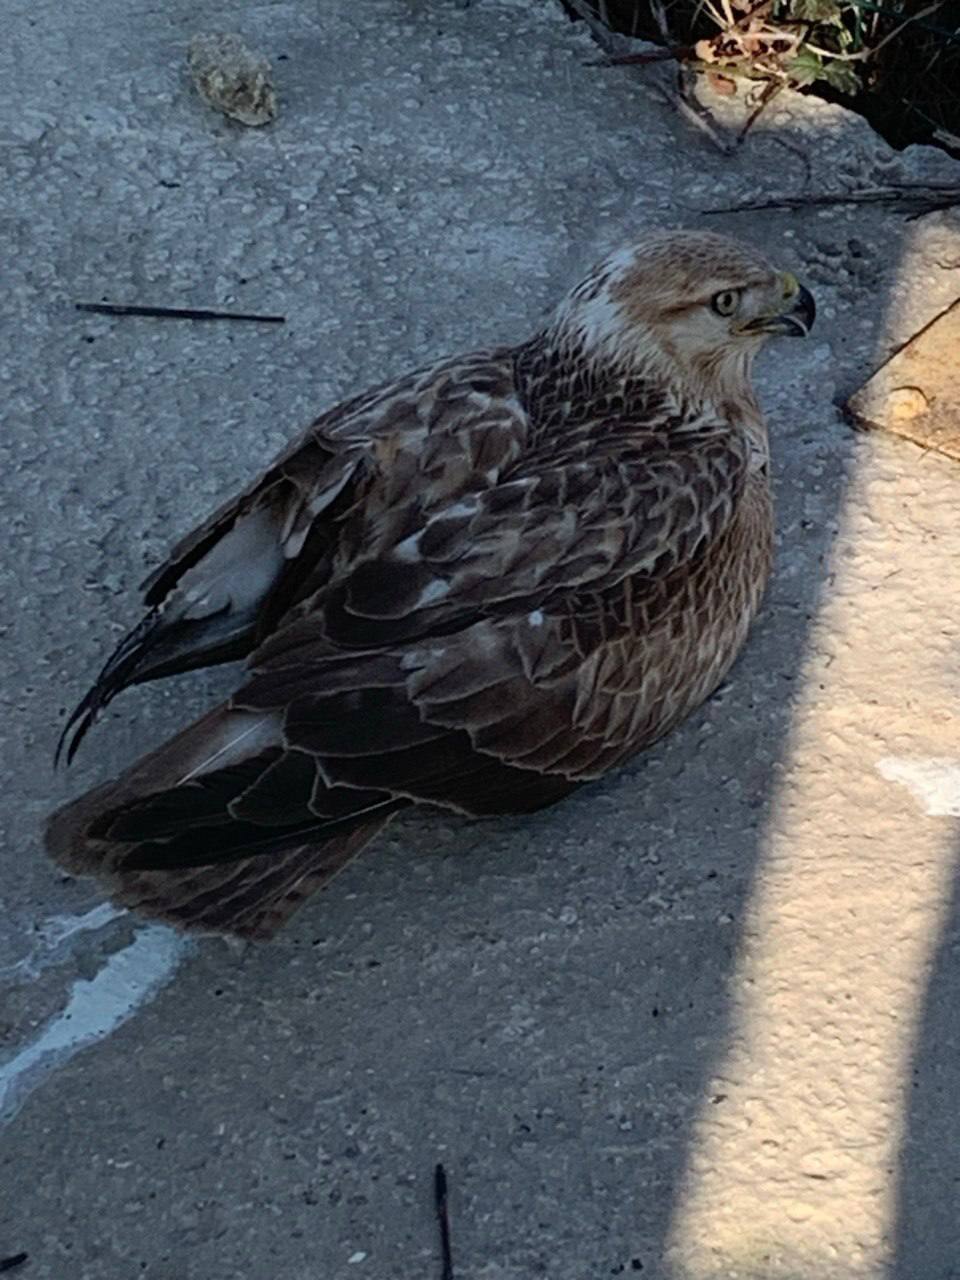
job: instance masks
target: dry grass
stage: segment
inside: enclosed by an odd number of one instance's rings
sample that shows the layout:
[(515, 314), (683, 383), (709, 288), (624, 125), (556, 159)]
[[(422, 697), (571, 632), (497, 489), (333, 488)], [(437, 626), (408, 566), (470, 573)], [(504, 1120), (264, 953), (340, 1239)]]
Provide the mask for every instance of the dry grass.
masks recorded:
[(960, 149), (960, 2), (956, 0), (691, 0), (578, 0), (570, 7), (590, 13), (613, 30), (663, 43), (678, 60), (709, 77), (715, 89), (732, 94), (745, 89), (768, 99), (783, 86), (814, 87), (819, 92), (845, 99), (865, 114), (894, 145), (933, 140)]

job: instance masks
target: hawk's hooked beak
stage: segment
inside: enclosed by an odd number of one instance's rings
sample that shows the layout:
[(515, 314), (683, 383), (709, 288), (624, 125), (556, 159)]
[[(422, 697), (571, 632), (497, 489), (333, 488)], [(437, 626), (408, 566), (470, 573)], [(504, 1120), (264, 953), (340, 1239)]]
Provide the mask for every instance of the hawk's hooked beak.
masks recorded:
[(815, 302), (812, 294), (789, 273), (784, 273), (781, 278), (783, 282), (784, 309), (770, 316), (761, 316), (744, 326), (744, 332), (761, 333), (800, 337), (807, 336), (814, 323), (816, 312)]

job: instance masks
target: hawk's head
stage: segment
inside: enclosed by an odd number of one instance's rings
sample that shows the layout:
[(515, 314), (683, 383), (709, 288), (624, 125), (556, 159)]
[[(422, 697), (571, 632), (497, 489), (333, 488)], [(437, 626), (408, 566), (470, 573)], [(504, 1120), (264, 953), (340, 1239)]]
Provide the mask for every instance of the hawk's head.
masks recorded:
[(719, 234), (688, 231), (653, 232), (638, 244), (611, 255), (569, 294), (557, 316), (564, 329), (579, 339), (586, 354), (613, 361), (621, 368), (656, 371), (690, 380), (703, 390), (732, 391), (748, 379), (751, 361), (766, 338), (776, 334), (805, 336), (814, 322), (815, 308), (812, 296), (790, 273), (777, 271), (759, 252)]

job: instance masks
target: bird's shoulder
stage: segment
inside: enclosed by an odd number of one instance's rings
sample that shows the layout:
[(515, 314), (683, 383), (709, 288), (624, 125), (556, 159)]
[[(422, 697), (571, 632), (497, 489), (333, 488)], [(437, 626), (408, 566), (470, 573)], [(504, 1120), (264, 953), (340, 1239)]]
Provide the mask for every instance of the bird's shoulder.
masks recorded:
[(430, 363), (340, 402), (318, 416), (245, 487), (232, 495), (174, 546), (167, 557), (141, 585), (147, 605), (159, 604), (187, 568), (252, 513), (263, 510), (279, 533), (287, 559), (297, 557), (319, 512), (326, 512), (339, 501), (342, 508), (364, 501), (383, 511), (400, 507), (416, 495), (419, 502), (440, 502), (459, 491), (481, 472), (492, 478), (522, 452), (529, 418), (518, 397), (512, 348), (481, 349)]
[(509, 443), (480, 457), (463, 443), (475, 439), (469, 431), (436, 439), (428, 432), (413, 445), (408, 435), (384, 459), (377, 449), (370, 474), (356, 485), (351, 507), (338, 518), (335, 548), (318, 573), (307, 564), (296, 611), (277, 621), (279, 631), (295, 621), (298, 636), (309, 626), (335, 646), (376, 647), (455, 632), (481, 617), (528, 615), (547, 603), (560, 608), (583, 591), (606, 591), (633, 574), (659, 579), (691, 560), (722, 533), (736, 509), (748, 463), (748, 447), (732, 425), (701, 411), (681, 423), (604, 418), (537, 438), (534, 423), (507, 434)]

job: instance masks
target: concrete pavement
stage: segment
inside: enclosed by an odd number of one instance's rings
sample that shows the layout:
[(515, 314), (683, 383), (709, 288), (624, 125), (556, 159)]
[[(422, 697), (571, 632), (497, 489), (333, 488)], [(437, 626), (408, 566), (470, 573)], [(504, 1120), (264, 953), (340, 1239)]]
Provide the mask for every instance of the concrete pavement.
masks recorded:
[[(958, 220), (855, 208), (703, 218), (698, 211), (755, 196), (957, 173), (945, 156), (918, 148), (897, 156), (856, 117), (810, 98), (785, 94), (738, 153), (725, 157), (675, 115), (638, 71), (597, 71), (586, 35), (549, 3), (379, 0), (224, 5), (220, 1), (14, 3), (0, 54), (4, 332), (0, 474), (9, 540), (3, 563), (3, 930), (0, 942), (0, 1256), (29, 1251), (29, 1280), (421, 1279), (440, 1274), (429, 1187), (436, 1159), (449, 1169), (458, 1280), (773, 1277), (789, 1280), (945, 1280), (960, 1273), (957, 858), (960, 853), (960, 469), (887, 436), (854, 436), (834, 408), (891, 351), (960, 292)], [(40, 853), (40, 822), (61, 797), (113, 772), (230, 684), (229, 671), (128, 694), (114, 705), (65, 781), (49, 770), (59, 724), (117, 635), (137, 617), (136, 584), (169, 543), (331, 401), (428, 357), (524, 334), (596, 254), (655, 225), (714, 225), (758, 242), (815, 290), (821, 315), (812, 339), (771, 349), (759, 379), (773, 429), (780, 535), (779, 570), (748, 651), (721, 693), (680, 731), (619, 775), (534, 819), (471, 825), (424, 817), (398, 827), (305, 909), (276, 944), (248, 952), (180, 938), (103, 906), (91, 885), (64, 880)], [(210, 111), (190, 87), (184, 51), (197, 30), (234, 29), (273, 59), (281, 109), (274, 125), (251, 132)], [(285, 312), (287, 325), (264, 328), (80, 316), (71, 304), (102, 299)]]

